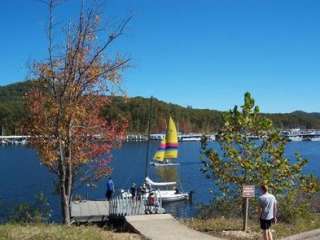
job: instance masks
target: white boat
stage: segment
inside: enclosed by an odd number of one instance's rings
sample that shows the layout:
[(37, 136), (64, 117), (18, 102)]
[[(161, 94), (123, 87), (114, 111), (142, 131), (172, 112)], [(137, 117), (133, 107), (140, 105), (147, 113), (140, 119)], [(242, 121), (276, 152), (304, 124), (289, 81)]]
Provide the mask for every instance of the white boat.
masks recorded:
[(288, 140), (291, 141), (297, 142), (298, 141), (302, 141), (303, 139), (303, 137), (302, 136), (294, 135), (290, 135), (292, 136), (288, 136)]
[(179, 140), (183, 142), (190, 141), (201, 141), (201, 137), (183, 137)]
[[(187, 200), (191, 199), (191, 192), (189, 193), (181, 192), (177, 191), (177, 183), (175, 182), (156, 182), (152, 181), (148, 176), (145, 180), (145, 184), (147, 187), (146, 192), (140, 197), (144, 200), (147, 200), (149, 195), (151, 192), (155, 194), (157, 199), (161, 201), (162, 202), (173, 202), (178, 201)], [(132, 194), (131, 194), (130, 190), (124, 191), (126, 190), (121, 189), (121, 197), (124, 199), (128, 199), (132, 198)]]
[(314, 136), (316, 137), (312, 137), (311, 136), (310, 141), (320, 141), (320, 136)]
[(145, 182), (148, 187), (149, 185), (150, 191), (156, 192), (155, 193), (158, 199), (161, 199), (162, 202), (171, 202), (176, 201), (187, 200), (191, 197), (190, 194), (192, 193), (179, 192), (177, 189), (177, 183), (175, 182), (156, 182), (152, 181), (149, 177), (146, 177)]
[(202, 135), (203, 134), (183, 134), (178, 136), (179, 140), (179, 141), (183, 142), (188, 141), (201, 141)]

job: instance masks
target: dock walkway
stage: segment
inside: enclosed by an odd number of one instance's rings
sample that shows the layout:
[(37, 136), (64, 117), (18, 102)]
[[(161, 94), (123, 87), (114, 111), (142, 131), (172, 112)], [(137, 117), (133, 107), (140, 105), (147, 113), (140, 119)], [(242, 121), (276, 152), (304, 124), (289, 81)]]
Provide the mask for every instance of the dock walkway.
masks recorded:
[[(71, 217), (72, 221), (76, 223), (91, 222), (102, 222), (106, 221), (111, 217), (120, 217), (136, 215), (142, 215), (146, 214), (146, 206), (145, 200), (140, 200), (129, 198), (124, 198), (116, 197), (109, 201), (104, 200), (96, 201), (87, 200), (77, 201), (71, 201)], [(164, 210), (160, 205), (158, 213), (164, 213)]]
[(126, 216), (125, 218), (128, 224), (136, 231), (144, 237), (148, 239), (157, 240), (194, 240), (198, 239), (205, 240), (219, 240), (219, 239), (204, 233), (199, 232), (189, 228), (182, 224), (177, 221), (172, 215), (168, 214), (151, 214), (153, 215)]
[(85, 201), (75, 201), (71, 202), (71, 218), (73, 222), (101, 222), (105, 221), (108, 217), (109, 213), (109, 202), (107, 201), (92, 201), (89, 200)]

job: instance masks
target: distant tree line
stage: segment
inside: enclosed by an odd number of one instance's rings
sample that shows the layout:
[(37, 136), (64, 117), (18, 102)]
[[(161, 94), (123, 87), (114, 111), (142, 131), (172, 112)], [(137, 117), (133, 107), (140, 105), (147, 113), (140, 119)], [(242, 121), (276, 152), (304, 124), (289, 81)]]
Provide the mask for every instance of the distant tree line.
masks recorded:
[[(147, 129), (150, 110), (151, 112), (151, 132), (164, 132), (168, 116), (171, 115), (174, 119), (180, 132), (188, 133), (193, 132), (209, 133), (218, 131), (222, 127), (223, 121), (223, 112), (214, 110), (204, 109), (195, 109), (190, 106), (184, 107), (174, 104), (164, 102), (154, 98), (150, 108), (150, 99), (141, 97), (125, 98), (127, 97), (113, 97), (112, 107), (104, 108), (102, 113), (106, 118), (115, 119), (121, 119), (125, 118), (129, 120), (129, 124), (128, 133), (147, 133)], [(25, 94), (29, 91), (33, 83), (32, 81), (25, 81), (0, 87), (0, 134), (20, 134), (23, 119), (26, 114), (23, 98)], [(282, 114), (262, 114), (272, 120), (275, 127), (283, 129), (293, 128), (312, 129), (320, 129), (320, 113), (307, 113), (300, 111)]]
[(23, 97), (27, 91), (29, 91), (32, 85), (32, 81), (28, 81), (24, 82), (18, 83), (8, 85), (0, 88), (0, 134), (4, 135), (15, 134), (21, 134), (21, 127), (23, 123), (23, 119), (25, 115), (25, 110), (23, 102)]

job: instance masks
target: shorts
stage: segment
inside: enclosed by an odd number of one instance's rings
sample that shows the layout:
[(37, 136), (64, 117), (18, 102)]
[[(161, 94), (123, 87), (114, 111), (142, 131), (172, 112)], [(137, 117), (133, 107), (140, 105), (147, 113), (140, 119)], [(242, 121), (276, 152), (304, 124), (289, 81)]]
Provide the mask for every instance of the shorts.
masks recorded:
[(273, 219), (268, 220), (262, 219), (260, 219), (260, 226), (262, 230), (268, 230), (271, 226)]

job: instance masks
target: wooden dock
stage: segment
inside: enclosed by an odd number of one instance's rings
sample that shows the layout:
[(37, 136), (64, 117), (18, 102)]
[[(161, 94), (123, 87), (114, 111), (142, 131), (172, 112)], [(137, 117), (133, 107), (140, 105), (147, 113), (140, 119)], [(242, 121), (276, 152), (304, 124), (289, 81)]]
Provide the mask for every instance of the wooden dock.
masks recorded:
[[(93, 222), (102, 222), (106, 221), (111, 217), (118, 217), (133, 216), (142, 215), (146, 214), (146, 208), (148, 209), (145, 200), (141, 200), (129, 198), (121, 198), (117, 197), (109, 201), (104, 200), (98, 201), (85, 200), (79, 201), (71, 201), (71, 217), (72, 221), (76, 223)], [(164, 210), (160, 205), (158, 213), (164, 213)]]
[(84, 200), (80, 201), (75, 201), (71, 202), (71, 218), (73, 222), (102, 222), (107, 220), (108, 219), (109, 211), (109, 202), (107, 201), (95, 201)]

